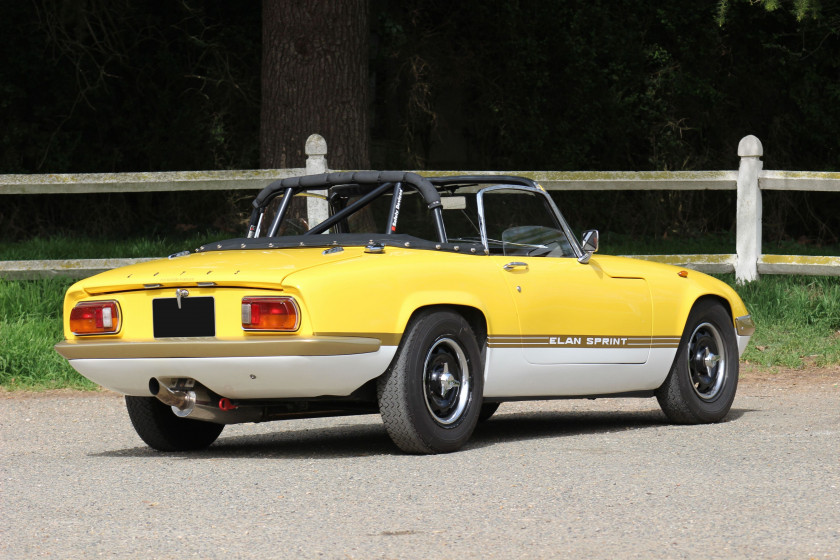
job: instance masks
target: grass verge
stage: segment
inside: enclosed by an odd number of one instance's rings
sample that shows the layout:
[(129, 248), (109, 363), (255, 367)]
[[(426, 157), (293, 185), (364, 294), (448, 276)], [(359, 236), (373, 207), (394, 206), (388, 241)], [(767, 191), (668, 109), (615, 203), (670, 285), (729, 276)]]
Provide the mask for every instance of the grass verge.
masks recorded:
[(206, 242), (238, 236), (234, 234), (214, 231), (202, 232), (192, 232), (179, 236), (159, 236), (116, 239), (58, 236), (47, 238), (34, 238), (22, 241), (0, 240), (0, 260), (44, 260), (77, 259), (130, 258), (161, 257), (185, 250), (193, 250)]
[[(736, 241), (734, 232), (710, 233), (688, 237), (684, 236), (676, 237), (640, 237), (614, 232), (603, 232), (600, 238), (600, 252), (605, 254), (642, 255), (711, 254), (735, 254)], [(840, 256), (840, 244), (823, 245), (804, 239), (800, 241), (793, 240), (765, 241), (761, 245), (763, 254), (778, 255)]]
[[(719, 275), (720, 279), (732, 285), (741, 296), (757, 323), (757, 330), (742, 360), (764, 367), (780, 366), (789, 368), (836, 365), (840, 364), (840, 277), (764, 276), (758, 281), (745, 286), (736, 286), (732, 275)], [(52, 279), (17, 281), (0, 280), (0, 387), (5, 390), (41, 390), (62, 388), (93, 389), (95, 385), (80, 376), (54, 350), (52, 346), (63, 339), (61, 312), (64, 293), (73, 280), (56, 278)]]
[(81, 376), (60, 356), (54, 351), (53, 346), (63, 338), (61, 315), (64, 293), (74, 280), (57, 278), (45, 280), (17, 281), (0, 280), (0, 361), (0, 387), (6, 390), (41, 390), (63, 388), (92, 389), (97, 386)]
[(733, 275), (722, 275), (717, 277), (733, 286), (742, 298), (756, 323), (757, 330), (741, 360), (764, 366), (780, 366), (792, 368), (807, 366), (823, 366), (840, 364), (840, 277), (822, 277), (770, 275), (762, 276), (759, 281), (742, 286), (735, 285)]

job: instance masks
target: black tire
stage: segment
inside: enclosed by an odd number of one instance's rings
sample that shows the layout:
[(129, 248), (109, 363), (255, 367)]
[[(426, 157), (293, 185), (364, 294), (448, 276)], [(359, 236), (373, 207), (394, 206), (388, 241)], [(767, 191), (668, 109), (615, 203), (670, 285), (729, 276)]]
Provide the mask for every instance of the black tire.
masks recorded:
[(481, 407), (480, 414), (479, 412), (478, 422), (481, 423), (486, 421), (490, 419), (495, 413), (498, 409), (501, 403), (499, 402), (484, 402)]
[(656, 392), (657, 399), (663, 411), (671, 422), (683, 424), (713, 423), (722, 420), (729, 412), (736, 393), (739, 371), (739, 355), (735, 333), (731, 317), (720, 303), (708, 300), (697, 303), (689, 315), (671, 371), (663, 384)]
[(210, 446), (218, 437), (225, 425), (177, 417), (172, 411), (171, 408), (153, 397), (145, 397), (125, 396), (129, 416), (136, 432), (147, 445), (157, 450), (166, 452), (202, 450)]
[(421, 311), (410, 322), (392, 366), (378, 381), (377, 392), (381, 415), (389, 436), (399, 448), (406, 452), (424, 454), (451, 452), (461, 448), (469, 439), (477, 423), (482, 404), (483, 384), (483, 370), (481, 356), (473, 331), (462, 316), (450, 311), (440, 310)]

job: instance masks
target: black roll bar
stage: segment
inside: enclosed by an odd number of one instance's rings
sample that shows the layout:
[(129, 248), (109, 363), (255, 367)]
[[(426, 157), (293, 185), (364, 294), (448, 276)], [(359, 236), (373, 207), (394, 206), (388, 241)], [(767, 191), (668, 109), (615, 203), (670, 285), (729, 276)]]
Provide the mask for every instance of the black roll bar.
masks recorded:
[[(340, 172), (287, 178), (273, 182), (263, 189), (257, 196), (252, 203), (255, 210), (262, 210), (276, 196), (282, 191), (289, 200), (295, 193), (305, 190), (328, 189), (333, 186), (351, 184), (367, 185), (378, 184), (388, 188), (397, 183), (407, 184), (415, 188), (421, 195), (434, 216), (438, 237), (441, 242), (447, 242), (443, 221), (440, 197), (434, 185), (427, 179), (415, 173), (391, 171), (380, 172), (376, 171), (358, 171), (356, 172)], [(356, 210), (359, 206), (360, 200), (339, 212), (317, 226), (309, 230), (307, 234), (320, 233)], [(285, 199), (277, 217), (281, 220), (288, 206), (288, 202)], [(256, 226), (254, 222), (258, 212), (253, 212), (249, 229)], [(270, 234), (276, 233), (275, 225), (280, 223), (276, 218)], [(377, 196), (383, 192), (381, 187), (374, 190)]]

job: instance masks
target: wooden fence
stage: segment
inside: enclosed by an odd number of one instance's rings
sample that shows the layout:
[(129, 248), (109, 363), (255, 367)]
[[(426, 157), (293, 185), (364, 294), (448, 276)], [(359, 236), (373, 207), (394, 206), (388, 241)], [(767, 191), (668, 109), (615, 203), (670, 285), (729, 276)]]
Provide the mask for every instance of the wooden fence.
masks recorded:
[[(756, 136), (746, 136), (738, 145), (740, 164), (738, 171), (585, 172), (515, 171), (496, 172), (476, 171), (417, 171), (426, 176), (503, 174), (525, 176), (535, 180), (548, 190), (737, 190), (736, 231), (736, 253), (717, 255), (635, 255), (636, 258), (674, 264), (714, 273), (735, 272), (737, 281), (742, 283), (757, 280), (760, 274), (795, 274), (840, 276), (840, 257), (823, 256), (765, 255), (761, 251), (762, 228), (762, 190), (840, 191), (840, 173), (783, 171), (764, 171), (761, 159), (763, 146)], [(275, 179), (328, 172), (326, 141), (314, 133), (305, 144), (307, 159), (305, 168), (264, 170), (97, 174), (0, 175), (0, 194), (39, 194), (225, 190), (252, 190), (256, 193)], [(100, 259), (98, 260), (0, 261), (0, 276), (11, 278), (28, 278), (61, 275), (81, 278), (108, 269), (150, 259)]]

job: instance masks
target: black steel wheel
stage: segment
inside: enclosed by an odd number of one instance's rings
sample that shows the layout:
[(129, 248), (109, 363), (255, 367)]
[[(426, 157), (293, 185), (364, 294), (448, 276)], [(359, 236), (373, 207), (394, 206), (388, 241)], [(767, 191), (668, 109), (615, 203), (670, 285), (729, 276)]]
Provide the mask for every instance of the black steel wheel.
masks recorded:
[(457, 313), (446, 310), (427, 310), (419, 313), (410, 322), (392, 366), (378, 381), (377, 390), (381, 414), (388, 434), (400, 449), (412, 453), (438, 453), (455, 451), (464, 445), (474, 430), (481, 408), (483, 385), (482, 361), (474, 333), (465, 319)]
[(145, 397), (125, 396), (129, 416), (136, 432), (145, 443), (154, 449), (167, 452), (201, 450), (210, 446), (218, 437), (225, 425), (177, 417), (173, 412), (171, 408), (153, 397)]
[(731, 408), (737, 387), (739, 367), (737, 342), (731, 316), (719, 302), (707, 300), (698, 303), (690, 313), (674, 363), (666, 380), (655, 394), (664, 413), (673, 422), (690, 424), (717, 422), (724, 418)]

